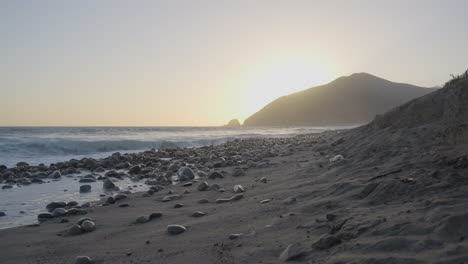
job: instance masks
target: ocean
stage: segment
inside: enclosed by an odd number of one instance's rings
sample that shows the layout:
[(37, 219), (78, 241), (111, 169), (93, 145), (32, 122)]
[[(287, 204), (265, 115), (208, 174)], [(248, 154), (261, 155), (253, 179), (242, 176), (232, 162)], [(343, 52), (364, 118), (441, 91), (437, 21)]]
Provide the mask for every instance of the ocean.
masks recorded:
[(0, 163), (9, 167), (15, 166), (18, 162), (23, 161), (33, 165), (43, 164), (47, 165), (51, 163), (86, 157), (98, 158), (107, 156), (115, 152), (125, 153), (142, 151), (159, 148), (164, 142), (173, 144), (179, 147), (195, 147), (219, 144), (235, 139), (258, 137), (288, 137), (300, 134), (320, 132), (335, 128), (329, 127), (0, 127)]

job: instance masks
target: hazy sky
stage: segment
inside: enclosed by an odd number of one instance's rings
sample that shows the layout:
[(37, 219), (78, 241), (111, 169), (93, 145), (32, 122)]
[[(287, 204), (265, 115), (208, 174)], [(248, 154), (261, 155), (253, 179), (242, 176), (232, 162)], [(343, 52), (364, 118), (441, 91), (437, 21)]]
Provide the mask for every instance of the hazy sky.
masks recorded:
[(0, 126), (27, 125), (149, 126), (166, 125), (221, 125), (233, 118), (244, 119), (277, 97), (328, 82), (340, 76), (360, 72), (367, 72), (390, 80), (424, 86), (442, 85), (452, 73), (460, 73), (468, 68), (468, 1), (413, 1), (409, 0), (329, 1), (194, 0), (140, 1), (95, 0), (65, 1), (30, 1), (0, 0)]

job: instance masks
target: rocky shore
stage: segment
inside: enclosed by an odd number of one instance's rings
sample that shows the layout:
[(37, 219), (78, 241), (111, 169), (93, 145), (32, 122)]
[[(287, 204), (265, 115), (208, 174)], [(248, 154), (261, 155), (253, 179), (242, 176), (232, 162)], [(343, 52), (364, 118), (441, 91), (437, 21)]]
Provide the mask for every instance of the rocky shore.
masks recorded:
[(292, 138), (273, 138), (237, 140), (216, 146), (188, 149), (163, 149), (134, 154), (116, 154), (100, 160), (86, 159), (54, 164), (48, 167), (19, 164), (14, 168), (2, 168), (1, 175), (5, 184), (20, 184), (62, 176), (77, 170), (91, 172), (80, 179), (86, 181), (102, 181), (104, 188), (115, 188), (116, 178), (131, 177), (145, 180), (150, 190), (142, 193), (118, 192), (96, 203), (80, 205), (58, 200), (46, 208), (40, 224), (0, 230), (0, 263), (280, 263), (449, 263), (468, 263), (468, 147), (467, 142), (468, 106), (468, 76), (449, 83), (444, 88), (395, 109), (366, 125), (355, 129), (297, 136)]

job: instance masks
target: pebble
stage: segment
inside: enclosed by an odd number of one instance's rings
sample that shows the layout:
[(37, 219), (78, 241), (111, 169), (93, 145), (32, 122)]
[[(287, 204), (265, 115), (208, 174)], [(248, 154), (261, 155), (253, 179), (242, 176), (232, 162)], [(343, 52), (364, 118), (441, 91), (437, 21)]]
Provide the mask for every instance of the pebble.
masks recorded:
[(173, 234), (179, 234), (184, 232), (188, 229), (184, 226), (180, 225), (168, 225), (167, 228), (168, 233)]
[(80, 188), (80, 193), (87, 193), (91, 191), (91, 185), (81, 185)]
[(261, 201), (258, 203), (263, 204), (268, 203), (272, 200), (270, 199), (266, 199)]
[(70, 235), (78, 235), (82, 233), (83, 231), (79, 225), (76, 224), (72, 226), (67, 230), (67, 233)]
[(75, 260), (74, 264), (92, 264), (93, 262), (93, 261), (90, 257), (86, 256), (77, 256), (75, 259)]
[(283, 199), (283, 204), (288, 205), (294, 204), (297, 200), (296, 197), (290, 197), (286, 198), (284, 201)]
[(106, 189), (115, 189), (116, 186), (115, 185), (110, 179), (106, 179), (103, 183), (103, 188)]
[(195, 217), (201, 217), (206, 215), (206, 213), (198, 211), (196, 212), (195, 212), (190, 216)]
[(244, 196), (242, 194), (238, 194), (233, 196), (229, 199), (232, 201), (234, 201), (242, 199)]
[(258, 181), (262, 183), (267, 183), (267, 181), (268, 181), (266, 177), (263, 177)]
[(67, 214), (67, 210), (66, 210), (63, 208), (55, 208), (57, 209), (53, 209), (55, 210), (51, 213), (53, 217), (58, 217), (63, 216)]
[(121, 204), (117, 207), (121, 207), (121, 208), (125, 207), (129, 207), (129, 204), (125, 203)]
[(216, 199), (215, 203), (219, 203), (217, 204), (222, 203), (226, 203), (231, 201), (231, 199), (223, 198), (220, 198)]
[(230, 240), (233, 240), (238, 238), (242, 235), (240, 234), (230, 234), (229, 237)]
[(209, 188), (209, 184), (205, 181), (204, 181), (200, 183), (197, 188), (199, 192), (200, 191), (205, 191)]
[(241, 185), (235, 185), (233, 188), (234, 192), (236, 193), (240, 193), (245, 192), (245, 188)]
[(177, 171), (179, 181), (186, 181), (193, 180), (195, 177), (194, 173), (191, 168), (185, 167), (183, 167), (179, 169), (178, 172)]
[(295, 259), (296, 258), (304, 254), (304, 252), (299, 243), (292, 243), (294, 244), (290, 244), (281, 254), (279, 258), (280, 262), (284, 262)]
[(174, 208), (180, 208), (184, 206), (184, 205), (180, 203), (176, 203), (174, 206)]
[(161, 199), (161, 201), (166, 202), (174, 200), (180, 199), (183, 197), (180, 195), (168, 195), (170, 196), (166, 196)]
[(88, 220), (89, 221), (95, 221), (91, 218), (87, 217), (82, 217), (84, 218), (80, 218), (77, 222), (77, 224), (81, 226), (83, 222)]
[(95, 223), (89, 220), (86, 220), (82, 222), (81, 227), (84, 232), (91, 232), (95, 230), (96, 228)]
[(209, 174), (208, 179), (215, 179), (219, 178), (220, 179), (224, 178), (224, 177), (221, 173), (216, 171), (213, 171)]

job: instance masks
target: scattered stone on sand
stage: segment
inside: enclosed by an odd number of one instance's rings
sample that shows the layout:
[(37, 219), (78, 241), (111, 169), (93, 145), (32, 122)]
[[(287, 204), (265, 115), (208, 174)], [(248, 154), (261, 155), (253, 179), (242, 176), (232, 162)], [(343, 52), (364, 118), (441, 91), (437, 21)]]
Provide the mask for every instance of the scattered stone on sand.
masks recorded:
[(84, 220), (86, 221), (83, 221), (81, 225), (81, 229), (85, 232), (91, 232), (95, 230), (96, 228), (95, 224), (94, 222), (89, 220)]
[(304, 253), (304, 252), (300, 244), (298, 243), (292, 243), (294, 244), (290, 244), (281, 254), (279, 258), (280, 262), (284, 262), (295, 259), (303, 255)]
[(94, 263), (92, 259), (90, 257), (86, 256), (77, 256), (75, 259), (75, 260), (74, 264), (92, 264)]
[(268, 181), (266, 177), (262, 177), (259, 181), (261, 183), (267, 183), (267, 181)]
[(106, 189), (115, 189), (116, 186), (115, 185), (110, 179), (106, 179), (103, 183), (103, 188)]
[(162, 215), (162, 213), (153, 213), (149, 215), (144, 215), (137, 217), (137, 218), (135, 222), (139, 224), (146, 223), (157, 218), (160, 218)]
[(245, 192), (245, 188), (241, 185), (235, 185), (233, 188), (234, 192), (236, 193), (240, 193)]
[(181, 167), (178, 171), (177, 173), (179, 181), (186, 181), (193, 180), (195, 177), (195, 175), (191, 168), (185, 167)]
[(242, 194), (238, 194), (233, 196), (228, 200), (232, 201), (236, 201), (242, 199), (244, 196)]
[(57, 209), (53, 209), (55, 210), (51, 213), (53, 217), (57, 217), (64, 216), (67, 214), (67, 210), (63, 208), (55, 208)]
[(182, 203), (176, 203), (174, 206), (174, 208), (180, 208), (184, 206)]
[(68, 234), (71, 235), (78, 235), (82, 233), (83, 231), (79, 225), (75, 224), (71, 226), (67, 231)]
[(119, 193), (114, 196), (114, 200), (117, 201), (122, 200), (128, 197), (126, 194), (122, 193)]
[(72, 208), (67, 211), (67, 215), (82, 215), (87, 214), (87, 211), (84, 209), (76, 208)]
[(161, 200), (161, 201), (166, 202), (170, 201), (175, 200), (181, 199), (183, 197), (180, 195), (167, 195), (169, 196), (164, 196)]
[(201, 217), (206, 215), (206, 213), (198, 211), (195, 212), (190, 216), (195, 217)]
[(50, 213), (39, 213), (37, 217), (39, 221), (43, 221), (53, 218), (53, 215)]
[(326, 235), (323, 236), (312, 245), (315, 249), (323, 250), (328, 249), (332, 247), (341, 243), (341, 240), (335, 236), (326, 234)]
[(95, 221), (91, 218), (87, 217), (82, 217), (84, 218), (80, 218), (77, 222), (77, 224), (81, 226), (83, 222), (88, 220), (89, 221)]
[(344, 156), (342, 155), (336, 155), (328, 160), (331, 162), (335, 162), (340, 161), (344, 159)]
[(221, 203), (224, 203), (231, 202), (231, 199), (225, 198), (220, 198), (216, 199), (215, 203), (219, 203), (217, 204)]
[(167, 228), (168, 233), (173, 234), (179, 234), (184, 232), (188, 229), (184, 226), (180, 225), (168, 225)]
[(265, 199), (263, 200), (262, 200), (258, 203), (263, 204), (268, 203), (273, 199)]
[(81, 185), (80, 188), (80, 193), (87, 193), (91, 191), (91, 185)]
[(199, 192), (200, 191), (205, 191), (210, 187), (208, 183), (205, 181), (204, 181), (200, 183), (197, 188)]
[(296, 197), (292, 196), (293, 197), (289, 197), (284, 200), (283, 199), (283, 204), (288, 205), (290, 205), (296, 203), (297, 200)]
[(221, 188), (221, 186), (217, 184), (212, 184), (209, 188), (209, 190), (220, 190)]
[(67, 206), (65, 202), (52, 202), (48, 204), (47, 203), (46, 209), (49, 209), (47, 210), (52, 211), (57, 208), (63, 208)]
[(238, 239), (241, 235), (242, 234), (230, 234), (229, 237), (230, 240)]
[(190, 192), (186, 189), (184, 189), (183, 194), (189, 194)]
[(215, 171), (213, 171), (209, 174), (208, 179), (215, 179), (219, 178), (220, 179), (224, 178), (223, 174), (219, 173), (221, 172)]
[(209, 203), (209, 200), (207, 199), (202, 199), (197, 202), (200, 204), (204, 204)]

